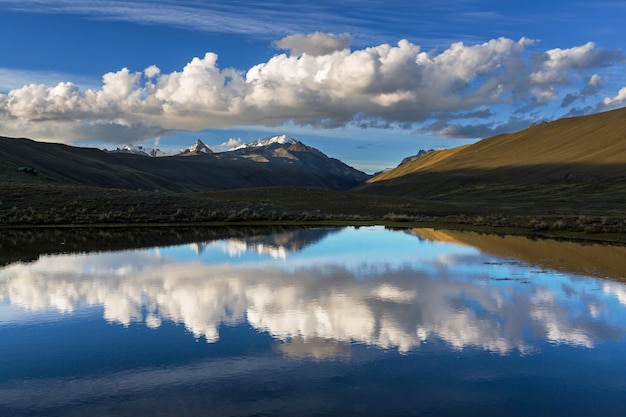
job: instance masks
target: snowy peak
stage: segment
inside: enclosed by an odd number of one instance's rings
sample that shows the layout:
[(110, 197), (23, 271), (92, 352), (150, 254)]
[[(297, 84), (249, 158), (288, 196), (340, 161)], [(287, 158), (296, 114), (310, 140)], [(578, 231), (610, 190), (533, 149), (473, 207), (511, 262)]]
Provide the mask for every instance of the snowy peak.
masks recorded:
[(267, 147), (275, 144), (282, 145), (292, 145), (298, 143), (297, 140), (286, 135), (280, 135), (258, 140), (234, 148), (231, 150), (236, 150), (250, 148)]
[(318, 150), (303, 143), (293, 138), (286, 135), (280, 135), (258, 140), (239, 146), (228, 151), (249, 158), (255, 158), (260, 161), (266, 161), (267, 159), (278, 158), (295, 160), (303, 158), (310, 158), (305, 154), (315, 154), (324, 158), (328, 158)]
[(191, 147), (184, 148), (180, 150), (179, 155), (192, 155), (203, 154), (214, 153), (211, 149), (198, 138)]
[(168, 153), (168, 154), (158, 149), (148, 148), (140, 145), (136, 146), (132, 145), (125, 145), (114, 150), (105, 150), (106, 152), (115, 153), (124, 153), (152, 157), (156, 157), (176, 155), (190, 155), (209, 154), (214, 152), (210, 148), (199, 139), (197, 139), (193, 145), (182, 149), (176, 154)]
[(114, 150), (108, 151), (106, 152), (119, 153), (125, 153), (144, 156), (151, 157), (156, 157), (165, 156), (165, 153), (158, 149), (147, 148), (140, 145), (138, 146), (129, 145), (125, 145), (120, 148), (119, 147)]

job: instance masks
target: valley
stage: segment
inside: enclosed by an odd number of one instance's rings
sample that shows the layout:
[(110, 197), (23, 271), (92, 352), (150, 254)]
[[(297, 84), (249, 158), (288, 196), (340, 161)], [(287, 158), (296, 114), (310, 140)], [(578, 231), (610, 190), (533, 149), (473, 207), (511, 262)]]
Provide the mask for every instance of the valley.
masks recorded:
[(467, 146), (423, 153), (373, 178), (294, 139), (283, 135), (260, 140), (225, 152), (210, 152), (197, 143), (173, 156), (148, 156), (130, 152), (112, 152), (37, 142), (26, 139), (0, 138), (0, 223), (6, 227), (55, 226), (207, 224), (219, 222), (303, 222), (308, 224), (333, 222), (390, 224), (429, 223), (537, 234), (555, 234), (624, 241), (626, 228), (626, 109), (534, 125), (520, 132), (492, 137)]

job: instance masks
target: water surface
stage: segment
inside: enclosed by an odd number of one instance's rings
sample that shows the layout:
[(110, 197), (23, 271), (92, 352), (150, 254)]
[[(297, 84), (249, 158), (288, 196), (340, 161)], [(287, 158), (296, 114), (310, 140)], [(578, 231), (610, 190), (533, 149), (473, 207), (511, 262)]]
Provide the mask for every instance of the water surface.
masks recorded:
[(371, 228), (314, 229), (131, 250), (40, 255), (27, 262), (9, 262), (0, 269), (0, 416), (384, 415), (480, 415), (623, 416), (626, 409), (626, 287), (618, 280), (626, 278), (626, 248), (421, 229), (399, 231)]

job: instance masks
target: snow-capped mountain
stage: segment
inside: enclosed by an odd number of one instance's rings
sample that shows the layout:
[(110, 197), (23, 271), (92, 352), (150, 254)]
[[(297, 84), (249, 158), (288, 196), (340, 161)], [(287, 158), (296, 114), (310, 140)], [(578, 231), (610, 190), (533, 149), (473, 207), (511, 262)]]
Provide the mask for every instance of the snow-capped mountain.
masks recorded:
[(298, 142), (297, 140), (286, 135), (280, 135), (262, 139), (260, 139), (250, 143), (241, 145), (230, 150), (233, 151), (241, 149), (252, 148), (267, 147), (275, 144), (282, 145), (290, 145), (294, 144)]
[(181, 149), (177, 155), (188, 155), (207, 154), (214, 153), (211, 149), (198, 138), (193, 145), (189, 147)]
[[(278, 135), (245, 144), (223, 153), (256, 162), (273, 166), (277, 173), (282, 172), (283, 177), (282, 182), (286, 185), (300, 185), (304, 182), (311, 185), (324, 183), (326, 187), (336, 189), (348, 189), (369, 179), (368, 175), (349, 166), (337, 159), (329, 157), (317, 149), (286, 135)], [(291, 178), (287, 173), (291, 171), (295, 175)]]
[[(129, 145), (107, 152), (111, 154), (128, 154), (146, 156), (169, 156), (158, 163), (142, 157), (131, 158), (132, 166), (138, 172), (129, 178), (120, 179), (121, 172), (127, 173), (129, 158), (123, 156), (124, 169), (120, 171), (112, 170), (111, 186), (138, 189), (155, 189), (175, 191), (195, 191), (278, 186), (311, 187), (338, 190), (347, 190), (357, 186), (371, 177), (367, 174), (355, 169), (335, 158), (329, 157), (319, 150), (286, 135), (277, 135), (249, 143), (224, 152), (215, 152), (198, 138), (192, 146), (168, 154), (141, 146), (133, 146)], [(98, 179), (103, 174), (98, 171)]]
[(159, 149), (147, 148), (140, 145), (139, 146), (129, 145), (125, 145), (120, 148), (119, 147), (114, 150), (107, 151), (107, 152), (120, 153), (125, 153), (138, 155), (150, 157), (155, 157), (166, 156), (166, 154)]

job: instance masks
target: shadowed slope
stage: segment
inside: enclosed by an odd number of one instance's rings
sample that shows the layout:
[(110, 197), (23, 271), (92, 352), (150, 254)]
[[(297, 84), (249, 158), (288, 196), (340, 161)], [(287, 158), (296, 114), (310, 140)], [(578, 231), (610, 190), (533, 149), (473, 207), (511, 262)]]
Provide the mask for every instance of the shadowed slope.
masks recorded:
[[(586, 185), (601, 182), (613, 191), (623, 192), (626, 175), (626, 108), (593, 115), (559, 120), (534, 126), (520, 132), (492, 137), (470, 145), (452, 149), (431, 152), (414, 161), (373, 178), (360, 187), (359, 191), (378, 194), (432, 198), (452, 198), (518, 196), (526, 198), (525, 194), (550, 196), (551, 191), (561, 192), (561, 198), (569, 198), (581, 192), (593, 191), (594, 187), (583, 189)], [(532, 187), (537, 187), (535, 194)]]
[(0, 180), (7, 179), (11, 181), (21, 180), (16, 173), (21, 166), (36, 170), (41, 176), (58, 183), (112, 188), (173, 191), (177, 192), (219, 190), (274, 186), (298, 186), (345, 190), (355, 187), (367, 179), (367, 175), (331, 158), (316, 150), (297, 150), (278, 152), (269, 159), (235, 152), (208, 153), (186, 156), (176, 156), (153, 158), (125, 153), (109, 153), (94, 149), (73, 147), (59, 144), (43, 143), (30, 140), (0, 137)]

